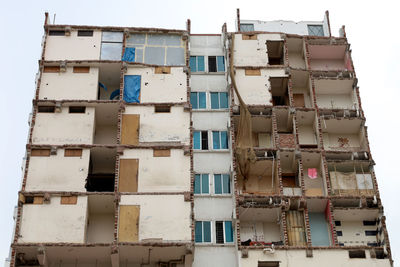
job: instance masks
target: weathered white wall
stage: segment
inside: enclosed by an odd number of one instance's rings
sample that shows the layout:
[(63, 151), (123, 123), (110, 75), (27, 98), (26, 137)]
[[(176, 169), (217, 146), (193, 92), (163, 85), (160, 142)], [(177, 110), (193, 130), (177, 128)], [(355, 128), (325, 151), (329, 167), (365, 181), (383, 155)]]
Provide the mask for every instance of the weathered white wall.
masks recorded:
[(45, 55), (45, 60), (99, 60), (100, 56), (101, 40), (102, 33), (98, 30), (94, 30), (92, 37), (78, 37), (77, 35), (78, 31), (72, 30), (70, 36), (47, 36), (46, 42)]
[(87, 217), (87, 211), (88, 201), (87, 196), (79, 196), (76, 205), (60, 205), (60, 197), (51, 197), (51, 204), (34, 205), (36, 204), (23, 204), (21, 224), (21, 236), (17, 241), (22, 243), (29, 242), (58, 242), (85, 243), (85, 236)]
[(343, 235), (344, 236), (338, 236), (338, 241), (346, 246), (367, 245), (368, 242), (377, 242), (377, 240), (376, 236), (366, 236), (365, 233), (366, 230), (371, 230), (373, 231), (377, 229), (377, 226), (364, 226), (362, 221), (345, 221), (341, 220), (341, 226), (336, 226), (336, 230), (338, 231), (342, 231)]
[(257, 40), (242, 40), (242, 34), (235, 34), (234, 52), (234, 66), (254, 66), (252, 67), (261, 66), (267, 66), (268, 62), (267, 48), (266, 41), (269, 40), (278, 41), (282, 40), (280, 34), (257, 34)]
[(223, 42), (221, 38), (221, 35), (200, 35), (202, 36), (191, 35), (190, 38), (190, 53), (193, 57), (193, 55), (214, 56), (222, 56), (224, 55), (223, 46)]
[(318, 107), (323, 108), (327, 108), (331, 109), (332, 108), (351, 109), (355, 109), (356, 107), (354, 103), (353, 102), (352, 94), (316, 94), (317, 103)]
[(186, 73), (185, 74), (182, 67), (171, 67), (171, 74), (155, 74), (155, 68), (151, 67), (137, 67), (129, 66), (127, 72), (123, 75), (141, 75), (141, 83), (140, 102), (145, 103), (182, 102), (187, 102), (187, 98)]
[(60, 100), (64, 100), (66, 99), (71, 100), (75, 99), (86, 100), (96, 100), (97, 98), (99, 69), (96, 67), (90, 67), (90, 73), (73, 73), (73, 67), (67, 67), (66, 72), (54, 73), (42, 73), (41, 82), (39, 92), (39, 99)]
[(313, 103), (311, 101), (310, 89), (308, 88), (304, 88), (292, 87), (292, 93), (295, 94), (302, 94), (304, 95), (305, 107), (311, 108)]
[(347, 250), (313, 250), (313, 257), (307, 259), (305, 250), (276, 250), (274, 254), (268, 253), (263, 253), (262, 249), (257, 250), (249, 250), (248, 258), (241, 258), (239, 251), (240, 266), (245, 267), (253, 267), (258, 265), (258, 261), (280, 261), (280, 266), (297, 266), (320, 267), (322, 262), (325, 267), (335, 267), (339, 266), (344, 267), (362, 267), (366, 266), (377, 267), (391, 267), (390, 263), (388, 259), (376, 259), (370, 258), (370, 253), (366, 250), (366, 259), (355, 259), (357, 258), (350, 259)]
[(30, 158), (26, 187), (26, 191), (71, 191), (86, 192), (85, 185), (85, 180), (88, 174), (90, 151), (89, 149), (83, 149), (81, 157), (64, 157), (64, 149), (57, 149), (57, 155), (51, 155), (48, 157), (37, 157), (35, 156)]
[(326, 20), (322, 21), (302, 21), (298, 22), (278, 20), (274, 21), (269, 21), (247, 20), (240, 20), (240, 24), (254, 24), (254, 31), (281, 32), (290, 34), (305, 35), (309, 35), (307, 26), (308, 24), (313, 25), (324, 25), (324, 35), (329, 37), (329, 32)]
[(140, 205), (139, 226), (139, 240), (154, 238), (161, 238), (165, 241), (184, 241), (191, 241), (191, 222), (190, 215), (191, 211), (190, 202), (184, 202), (184, 195), (123, 195), (121, 198), (120, 205)]
[(216, 197), (207, 197), (195, 195), (194, 208), (195, 220), (231, 220), (233, 217), (233, 211), (234, 205), (232, 196)]
[(219, 75), (204, 74), (202, 75), (195, 75), (192, 73), (190, 81), (191, 91), (195, 92), (199, 91), (200, 92), (208, 91), (217, 92), (226, 92), (227, 90), (227, 82), (225, 78), (225, 76)]
[[(261, 76), (245, 76), (245, 69), (236, 69), (236, 75), (235, 77), (237, 86), (240, 94), (245, 103), (251, 105), (271, 105), (272, 96), (269, 90), (270, 86), (269, 77), (287, 77), (283, 69), (261, 69)], [(239, 102), (235, 94), (235, 104), (239, 104)]]
[(190, 191), (190, 157), (184, 155), (183, 149), (171, 149), (171, 157), (153, 157), (153, 149), (124, 149), (124, 155), (119, 158), (124, 159), (139, 159), (138, 184), (138, 192), (165, 192)]
[(247, 241), (249, 238), (253, 241), (276, 242), (281, 241), (281, 235), (280, 224), (273, 222), (251, 221), (240, 221), (240, 233), (241, 241)]
[(155, 106), (127, 106), (125, 110), (125, 114), (140, 114), (139, 142), (181, 142), (185, 144), (190, 144), (190, 113), (184, 110), (183, 106), (171, 106), (171, 113), (155, 113)]
[(230, 173), (231, 165), (231, 157), (230, 153), (225, 152), (225, 153), (200, 152), (195, 152), (193, 156), (194, 166), (194, 171), (198, 173)]
[(229, 117), (229, 111), (224, 112), (220, 112), (216, 111), (218, 112), (193, 112), (192, 114), (193, 126), (194, 130), (208, 130), (208, 129), (212, 130), (227, 131), (228, 127)]
[(86, 107), (86, 111), (84, 114), (78, 113), (68, 113), (68, 107), (62, 107), (62, 113), (37, 113), (36, 120), (33, 130), (32, 140), (34, 144), (92, 144), (93, 140), (93, 134), (95, 113), (95, 109), (92, 107)]
[(235, 247), (225, 246), (224, 247), (220, 246), (202, 246), (196, 245), (194, 256), (193, 267), (220, 267), (225, 266), (234, 267), (238, 266), (237, 263), (236, 251)]
[(107, 214), (89, 213), (87, 232), (87, 242), (90, 243), (107, 243), (107, 242), (111, 243), (114, 239), (114, 213)]

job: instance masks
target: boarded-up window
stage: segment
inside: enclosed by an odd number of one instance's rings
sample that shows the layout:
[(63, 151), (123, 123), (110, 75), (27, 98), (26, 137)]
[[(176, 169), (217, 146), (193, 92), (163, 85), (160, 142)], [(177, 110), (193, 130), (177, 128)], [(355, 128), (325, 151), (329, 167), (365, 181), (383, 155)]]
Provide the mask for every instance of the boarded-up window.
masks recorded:
[(261, 76), (261, 70), (259, 69), (245, 69), (245, 75), (248, 76)]
[(45, 73), (56, 73), (60, 72), (60, 66), (44, 66), (43, 71)]
[(73, 73), (89, 73), (90, 71), (90, 67), (88, 66), (74, 66), (73, 69)]
[(139, 142), (139, 131), (140, 115), (134, 114), (122, 114), (121, 144), (128, 145), (137, 145)]
[(61, 199), (60, 204), (65, 205), (73, 205), (77, 204), (77, 196), (62, 196)]
[(31, 156), (48, 157), (50, 156), (50, 151), (52, 150), (48, 149), (32, 149), (31, 152)]
[(242, 40), (257, 40), (257, 35), (255, 34), (242, 34)]
[(302, 246), (306, 245), (306, 239), (304, 223), (304, 219), (303, 212), (299, 211), (295, 211), (291, 210), (286, 213), (287, 221), (287, 228), (289, 245), (292, 246)]
[(170, 74), (171, 72), (171, 67), (155, 67), (155, 74)]
[(81, 157), (82, 155), (82, 149), (65, 149), (64, 153), (64, 157)]
[(170, 149), (153, 149), (153, 157), (170, 157)]
[(42, 196), (35, 196), (33, 200), (33, 204), (43, 204), (44, 200), (44, 197)]
[(121, 207), (120, 205), (119, 217), (119, 221), (118, 236), (119, 242), (137, 242), (139, 238), (138, 234), (139, 230), (139, 222), (140, 206), (128, 205), (122, 205)]
[(118, 184), (119, 192), (137, 192), (138, 188), (138, 168), (139, 160), (137, 159), (121, 159), (120, 161), (119, 172), (119, 182)]

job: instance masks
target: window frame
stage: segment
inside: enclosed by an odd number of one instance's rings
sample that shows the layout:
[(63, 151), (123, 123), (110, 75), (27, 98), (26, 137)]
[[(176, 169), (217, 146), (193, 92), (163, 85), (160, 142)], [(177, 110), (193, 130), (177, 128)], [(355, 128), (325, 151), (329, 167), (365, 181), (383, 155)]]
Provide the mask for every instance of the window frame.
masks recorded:
[[(198, 91), (196, 92), (191, 92), (190, 95), (190, 100), (192, 105), (192, 109), (195, 110), (203, 110), (207, 109), (207, 92), (202, 92)], [(205, 105), (204, 107), (200, 107), (200, 95), (204, 95), (204, 101)], [(192, 94), (195, 94), (196, 102), (196, 106), (195, 108), (192, 102)]]
[[(229, 109), (229, 93), (227, 92), (209, 92), (210, 96), (210, 109), (213, 110), (224, 110)], [(228, 107), (221, 107), (222, 105), (222, 101), (221, 94), (226, 94), (227, 106)], [(213, 95), (214, 95), (217, 94), (218, 100), (218, 107), (216, 108), (214, 107), (213, 109)]]
[[(194, 195), (198, 196), (203, 195), (211, 195), (211, 183), (210, 174), (208, 173), (195, 173), (194, 186), (194, 191), (193, 189)], [(196, 179), (198, 175), (200, 179), (199, 181), (200, 187), (200, 192), (198, 193), (196, 193)], [(205, 176), (206, 178), (207, 176), (207, 188), (208, 192), (204, 192), (203, 188), (204, 184), (203, 180)]]
[[(311, 36), (316, 36), (323, 37), (325, 36), (324, 25), (320, 24), (307, 24), (308, 35)], [(316, 29), (317, 27), (319, 28), (318, 31), (319, 31), (318, 34), (314, 34), (316, 33)], [(322, 30), (322, 35), (319, 34), (321, 33), (320, 31)], [(311, 31), (310, 29), (311, 27)]]
[[(222, 246), (227, 244), (232, 246), (235, 242), (235, 236), (234, 238), (235, 229), (233, 221), (228, 219), (229, 220), (203, 220), (195, 221), (195, 243), (198, 244), (209, 244), (218, 245)], [(223, 243), (217, 243), (216, 239), (217, 235), (216, 228), (217, 230), (216, 223), (218, 222), (222, 222), (223, 239)], [(204, 241), (204, 222), (208, 222), (210, 225), (210, 241)], [(201, 241), (196, 241), (196, 225), (197, 223), (201, 223), (202, 239)], [(226, 230), (227, 230), (226, 226), (229, 221), (231, 228), (231, 233), (232, 241), (227, 241), (227, 237), (226, 239), (227, 234)]]
[[(217, 173), (213, 174), (213, 194), (219, 196), (224, 196), (224, 195), (228, 196), (232, 194), (231, 183), (232, 185), (230, 178), (231, 175), (230, 174), (222, 173)], [(220, 179), (221, 193), (217, 193), (216, 186), (217, 185), (216, 176), (220, 175)], [(224, 188), (224, 177), (228, 177), (227, 182), (228, 180), (228, 182), (227, 189), (228, 187), (229, 192), (225, 192)]]
[[(254, 23), (240, 23), (239, 27), (239, 31), (242, 32), (251, 32), (255, 31), (254, 26), (255, 26)], [(252, 27), (252, 30), (242, 29), (242, 26), (246, 27), (244, 28), (248, 27)]]
[[(225, 68), (226, 70), (225, 63), (225, 58), (224, 56), (220, 56), (214, 55), (216, 56), (210, 55), (208, 55), (207, 58), (207, 73), (225, 73)], [(210, 57), (214, 57), (215, 59), (215, 70), (217, 71), (210, 71)], [(222, 65), (223, 69), (221, 71), (219, 61), (222, 57)]]
[[(195, 243), (200, 244), (212, 244), (213, 242), (213, 221), (195, 221)], [(210, 233), (209, 240), (211, 241), (205, 241), (204, 234), (205, 233), (204, 228), (204, 223), (209, 223), (210, 227)], [(201, 229), (202, 233), (201, 234), (201, 241), (197, 241), (196, 238), (196, 225), (197, 223), (201, 223)]]
[[(229, 138), (228, 131), (224, 131), (216, 130), (218, 131), (212, 130), (212, 150), (229, 150)], [(223, 143), (222, 142), (221, 133), (222, 133), (225, 132), (226, 134), (226, 148), (224, 148), (222, 147)], [(218, 133), (219, 144), (217, 145), (220, 147), (216, 148), (215, 146), (214, 133)]]
[[(194, 73), (197, 72), (203, 73), (206, 72), (206, 68), (205, 67), (206, 65), (205, 60), (205, 56), (203, 55), (191, 55), (189, 59), (189, 63), (190, 71)], [(199, 70), (199, 62), (198, 58), (201, 58), (199, 57), (203, 58), (203, 62), (202, 70)], [(194, 63), (196, 68), (194, 69), (191, 68), (193, 58), (195, 59)]]
[[(210, 142), (209, 131), (207, 130), (195, 130), (197, 131), (193, 131), (193, 150), (198, 151), (209, 151), (210, 149)], [(203, 133), (206, 132), (207, 136), (207, 148), (205, 149), (203, 149)], [(200, 139), (199, 144), (200, 142), (200, 147), (198, 148), (194, 147), (197, 145), (195, 143), (196, 133), (200, 133)]]

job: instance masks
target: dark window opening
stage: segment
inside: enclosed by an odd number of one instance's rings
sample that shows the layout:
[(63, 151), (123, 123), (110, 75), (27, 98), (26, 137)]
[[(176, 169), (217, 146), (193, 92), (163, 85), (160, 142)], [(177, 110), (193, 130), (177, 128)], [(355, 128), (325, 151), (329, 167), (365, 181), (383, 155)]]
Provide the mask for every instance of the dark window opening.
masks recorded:
[(78, 36), (87, 37), (89, 37), (93, 36), (93, 30), (78, 30)]
[(86, 107), (82, 106), (70, 106), (69, 109), (69, 113), (85, 113)]
[(258, 263), (258, 267), (279, 267), (279, 262), (277, 261), (259, 261)]
[(283, 187), (297, 187), (298, 185), (295, 173), (285, 173), (287, 174), (282, 174), (282, 181)]
[(343, 236), (343, 235), (342, 231), (337, 231), (336, 230), (337, 236)]
[(208, 59), (208, 72), (217, 72), (217, 68), (216, 64), (217, 64), (216, 56), (209, 56)]
[(376, 260), (377, 259), (384, 259), (388, 257), (386, 256), (383, 249), (375, 249)]
[(165, 105), (157, 105), (159, 106), (155, 106), (155, 113), (169, 113), (171, 110), (171, 106)]
[(201, 146), (202, 150), (208, 150), (208, 132), (206, 131), (202, 131), (201, 134)]
[(349, 258), (366, 258), (366, 255), (364, 250), (350, 250), (349, 253)]
[(268, 63), (270, 65), (283, 65), (284, 63), (283, 41), (267, 41), (267, 45)]
[(55, 106), (38, 106), (38, 112), (41, 113), (54, 113), (55, 111)]
[(376, 225), (376, 221), (363, 221), (363, 225), (366, 226), (375, 226)]
[(335, 221), (335, 226), (341, 226), (341, 221)]
[(49, 33), (50, 36), (65, 36), (65, 30), (50, 30)]
[(115, 174), (89, 174), (87, 178), (85, 187), (88, 192), (113, 192), (114, 188)]
[(221, 221), (216, 221), (216, 243), (218, 244), (222, 244), (224, 243), (224, 239), (223, 222)]
[(378, 231), (374, 230), (366, 230), (365, 233), (366, 236), (376, 236), (378, 233)]
[(288, 78), (280, 77), (272, 77), (269, 79), (271, 92), (274, 106), (287, 106), (289, 105), (288, 86)]
[(33, 204), (34, 202), (34, 197), (32, 196), (25, 196), (25, 204)]

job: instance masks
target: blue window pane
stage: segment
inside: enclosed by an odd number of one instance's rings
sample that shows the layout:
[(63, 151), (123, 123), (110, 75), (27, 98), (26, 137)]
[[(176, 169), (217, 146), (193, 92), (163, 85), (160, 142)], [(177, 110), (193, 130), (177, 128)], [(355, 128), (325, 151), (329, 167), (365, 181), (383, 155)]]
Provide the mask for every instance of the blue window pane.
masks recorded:
[(220, 149), (220, 135), (219, 133), (221, 132), (215, 131), (212, 132), (213, 136), (213, 149)]
[(193, 139), (194, 139), (193, 144), (194, 142), (194, 149), (201, 149), (201, 133), (199, 132), (194, 132)]
[(226, 149), (228, 148), (227, 133), (226, 131), (219, 132), (221, 133), (221, 149)]
[(219, 104), (218, 93), (211, 93), (211, 108), (214, 109), (219, 109)]
[(222, 72), (226, 70), (225, 69), (224, 56), (217, 56), (217, 70), (218, 72)]
[(228, 194), (230, 193), (230, 176), (226, 174), (222, 176), (223, 180), (222, 183), (223, 189), (223, 193)]
[(225, 242), (233, 242), (233, 233), (232, 222), (230, 221), (225, 221)]
[(211, 242), (211, 223), (208, 221), (204, 221), (206, 222), (203, 222), (204, 240), (202, 241), (207, 242)]
[(220, 108), (228, 108), (228, 93), (220, 93)]
[(195, 225), (195, 242), (200, 243), (202, 242), (202, 222), (196, 222)]
[(202, 174), (202, 193), (204, 194), (208, 194), (209, 192), (209, 175), (207, 174)]
[(126, 47), (124, 53), (123, 58), (122, 56), (122, 61), (131, 62), (135, 62), (135, 48), (133, 47)]
[(221, 176), (220, 174), (215, 174), (214, 177), (215, 190), (215, 194), (222, 194)]
[(201, 192), (201, 183), (200, 174), (196, 174), (195, 176), (194, 187), (194, 193), (196, 194), (200, 194)]
[(198, 109), (197, 97), (197, 93), (191, 93), (190, 97), (190, 101), (192, 105), (193, 110), (194, 109)]
[(200, 72), (201, 71), (205, 71), (205, 69), (204, 56), (197, 56), (198, 71)]
[(198, 93), (199, 95), (199, 108), (201, 109), (205, 109), (206, 107), (206, 93), (204, 92), (200, 92)]
[(191, 72), (196, 72), (197, 70), (196, 57), (194, 56), (190, 56), (190, 68)]

